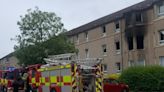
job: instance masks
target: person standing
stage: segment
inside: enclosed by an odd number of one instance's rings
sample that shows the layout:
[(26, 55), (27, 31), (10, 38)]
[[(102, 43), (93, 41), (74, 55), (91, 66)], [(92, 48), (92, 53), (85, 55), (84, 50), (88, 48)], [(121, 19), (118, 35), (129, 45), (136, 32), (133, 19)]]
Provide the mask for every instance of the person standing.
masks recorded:
[(17, 77), (15, 81), (14, 79), (13, 86), (13, 92), (18, 92), (19, 90), (19, 85), (20, 87), (19, 83), (20, 77), (18, 77), (18, 79)]
[(24, 86), (25, 92), (29, 92), (30, 88), (29, 82), (28, 73), (27, 72), (29, 71), (25, 70), (22, 76), (22, 78), (24, 82)]

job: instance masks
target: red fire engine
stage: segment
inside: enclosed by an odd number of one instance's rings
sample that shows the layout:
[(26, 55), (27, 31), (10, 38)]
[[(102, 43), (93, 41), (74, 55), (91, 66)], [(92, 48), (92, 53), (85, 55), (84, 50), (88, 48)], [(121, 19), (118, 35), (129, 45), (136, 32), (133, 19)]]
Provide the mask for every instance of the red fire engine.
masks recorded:
[(102, 82), (102, 76), (101, 59), (95, 59), (79, 60), (71, 59), (74, 58), (74, 54), (70, 53), (68, 54), (63, 54), (59, 55), (51, 56), (50, 57), (45, 59), (47, 63), (46, 65), (35, 65), (28, 67), (29, 73), (28, 71), (29, 77), (29, 84), (31, 85), (31, 89), (32, 91), (43, 92), (86, 92), (84, 91), (93, 92), (101, 92), (103, 91)]
[[(13, 86), (12, 85), (14, 80), (16, 80), (16, 77), (17, 79), (20, 74), (21, 70), (22, 69), (16, 69), (12, 70), (0, 70), (0, 92), (6, 92), (13, 89)], [(22, 87), (19, 87), (19, 89), (22, 89)]]

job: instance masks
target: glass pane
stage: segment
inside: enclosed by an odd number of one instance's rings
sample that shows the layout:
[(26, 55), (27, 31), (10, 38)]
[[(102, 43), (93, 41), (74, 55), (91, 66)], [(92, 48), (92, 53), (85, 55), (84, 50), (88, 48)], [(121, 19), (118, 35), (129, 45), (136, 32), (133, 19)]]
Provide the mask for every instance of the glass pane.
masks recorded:
[(159, 8), (159, 13), (164, 13), (164, 5), (160, 5)]
[(164, 66), (164, 56), (161, 56), (160, 59), (160, 65), (163, 66)]

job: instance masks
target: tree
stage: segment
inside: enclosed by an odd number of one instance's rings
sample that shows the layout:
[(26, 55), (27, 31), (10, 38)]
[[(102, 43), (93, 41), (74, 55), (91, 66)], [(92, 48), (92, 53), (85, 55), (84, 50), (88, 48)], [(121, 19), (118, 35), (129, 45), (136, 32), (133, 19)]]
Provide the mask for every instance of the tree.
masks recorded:
[(19, 43), (14, 47), (15, 49), (15, 54), (17, 58), (18, 58), (20, 62), (18, 63), (28, 65), (32, 64), (45, 63), (43, 59), (49, 55), (52, 55), (66, 53), (74, 52), (76, 51), (74, 46), (63, 33), (64, 32), (66, 31), (63, 26), (63, 23), (61, 23), (61, 18), (56, 16), (56, 14), (55, 13), (47, 12), (43, 12), (37, 8), (36, 9), (32, 11), (33, 10), (29, 9), (27, 14), (24, 15), (26, 16), (21, 16), (21, 20), (17, 23), (19, 27), (20, 31), (20, 35), (17, 35), (15, 40)]
[(23, 16), (21, 16), (21, 20), (16, 23), (18, 24), (20, 31), (20, 35), (19, 35), (16, 37), (19, 44), (23, 46), (23, 47), (26, 46), (33, 44), (35, 44), (45, 41), (50, 38), (56, 35), (61, 32), (64, 32), (65, 30), (63, 26), (63, 23), (61, 23), (61, 18), (56, 16), (56, 14), (51, 12), (43, 12), (36, 7), (35, 10), (29, 9), (27, 10), (27, 14), (26, 14)]

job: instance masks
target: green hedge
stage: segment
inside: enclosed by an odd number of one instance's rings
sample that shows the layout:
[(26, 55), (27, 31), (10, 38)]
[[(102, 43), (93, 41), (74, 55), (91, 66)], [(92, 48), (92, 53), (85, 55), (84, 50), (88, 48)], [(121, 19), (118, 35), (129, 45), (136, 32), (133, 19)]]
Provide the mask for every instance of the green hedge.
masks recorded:
[(129, 85), (130, 89), (131, 90), (135, 92), (156, 92), (156, 91), (160, 92), (164, 92), (164, 67), (158, 66), (138, 66), (134, 67), (131, 67), (123, 71), (120, 77), (120, 81), (121, 81)]

